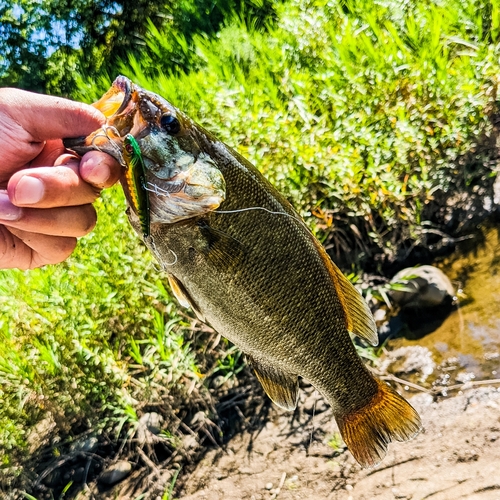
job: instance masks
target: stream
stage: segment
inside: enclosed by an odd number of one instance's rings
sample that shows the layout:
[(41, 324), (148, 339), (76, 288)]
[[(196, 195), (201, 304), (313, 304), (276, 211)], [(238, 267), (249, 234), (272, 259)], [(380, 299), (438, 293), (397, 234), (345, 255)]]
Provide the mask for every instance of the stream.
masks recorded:
[(388, 346), (391, 351), (408, 346), (419, 346), (429, 349), (436, 367), (428, 378), (420, 377), (420, 382), (431, 382), (436, 385), (450, 385), (475, 380), (500, 378), (500, 229), (490, 226), (482, 227), (479, 239), (469, 240), (458, 245), (457, 249), (451, 256), (436, 264), (451, 280), (458, 297), (457, 306), (451, 307), (447, 310), (435, 313), (429, 309), (412, 313), (397, 338), (389, 339)]

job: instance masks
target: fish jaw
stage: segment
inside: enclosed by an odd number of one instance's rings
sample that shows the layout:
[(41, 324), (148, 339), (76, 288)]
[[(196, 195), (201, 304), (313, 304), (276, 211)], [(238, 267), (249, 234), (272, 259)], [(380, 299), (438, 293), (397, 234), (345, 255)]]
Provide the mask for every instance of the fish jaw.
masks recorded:
[(102, 151), (109, 154), (115, 158), (123, 165), (122, 148), (123, 139), (130, 131), (136, 118), (136, 106), (134, 96), (136, 86), (129, 80), (125, 77), (119, 76), (115, 80), (110, 88), (93, 106), (103, 113), (107, 119), (105, 125), (85, 137), (69, 138), (64, 139), (64, 144), (67, 148), (72, 150), (81, 155), (89, 151), (96, 150)]
[(173, 223), (199, 216), (216, 209), (226, 199), (226, 189), (224, 177), (213, 161), (207, 155), (201, 154), (197, 159), (187, 170), (183, 170), (171, 178), (167, 180), (156, 177), (149, 172), (148, 177), (147, 189), (149, 193), (151, 222), (158, 223)]

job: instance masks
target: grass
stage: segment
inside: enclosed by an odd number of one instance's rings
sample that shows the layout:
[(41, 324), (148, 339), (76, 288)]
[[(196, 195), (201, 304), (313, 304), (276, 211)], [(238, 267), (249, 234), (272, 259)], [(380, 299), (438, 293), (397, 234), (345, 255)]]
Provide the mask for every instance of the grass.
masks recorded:
[[(252, 161), (290, 199), (334, 256), (353, 255), (364, 265), (374, 250), (394, 258), (404, 241), (418, 242), (430, 220), (429, 208), (439, 192), (451, 197), (457, 189), (466, 189), (493, 176), (494, 152), (482, 147), (494, 133), (490, 118), (497, 110), (500, 40), (500, 4), (498, 0), (415, 0), (411, 2), (360, 0), (290, 0), (276, 5), (278, 19), (264, 33), (242, 19), (229, 19), (215, 38), (196, 36), (190, 44), (178, 33), (150, 31), (142, 58), (123, 61), (123, 73), (139, 84), (166, 97)], [(243, 365), (239, 354), (223, 343), (217, 356), (198, 340), (191, 317), (180, 314), (151, 258), (127, 226), (122, 193), (116, 188), (98, 201), (99, 223), (93, 234), (81, 240), (76, 254), (63, 264), (29, 272), (1, 272), (0, 293), (0, 487), (9, 488), (21, 474), (23, 461), (29, 454), (34, 430), (44, 421), (52, 430), (39, 434), (40, 450), (47, 443), (57, 450), (79, 429), (132, 430), (148, 404), (169, 401), (171, 412), (187, 403), (195, 391), (204, 391), (202, 373), (226, 379), (237, 375)], [(98, 84), (81, 78), (73, 97), (91, 101), (99, 97), (116, 75), (103, 75)], [(173, 49), (188, 53), (191, 64), (188, 70), (176, 67), (170, 59)], [(163, 433), (176, 443), (175, 433), (167, 421)], [(164, 493), (171, 498), (172, 487)]]
[(98, 429), (111, 425), (119, 428), (137, 420), (137, 411), (144, 401), (154, 402), (193, 383), (201, 383), (201, 376), (188, 340), (182, 329), (192, 326), (189, 318), (179, 316), (177, 309), (154, 267), (151, 257), (140, 244), (126, 222), (124, 196), (116, 189), (98, 202), (99, 223), (92, 235), (81, 240), (75, 254), (66, 263), (29, 272), (5, 271), (1, 275), (0, 353), (0, 461), (5, 478), (15, 475), (17, 459), (32, 448), (35, 425), (47, 420), (55, 423), (55, 430), (38, 436), (40, 446), (47, 444), (59, 434), (68, 435), (74, 426)]

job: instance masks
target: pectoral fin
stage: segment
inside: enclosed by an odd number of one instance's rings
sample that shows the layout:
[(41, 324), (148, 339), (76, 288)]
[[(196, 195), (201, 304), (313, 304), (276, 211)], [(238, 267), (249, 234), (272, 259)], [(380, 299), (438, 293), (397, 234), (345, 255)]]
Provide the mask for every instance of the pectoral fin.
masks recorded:
[(285, 410), (294, 410), (297, 405), (299, 384), (297, 375), (287, 374), (278, 370), (273, 367), (265, 365), (248, 357), (249, 363), (266, 393), (273, 402)]
[(224, 232), (212, 227), (204, 220), (200, 220), (197, 224), (201, 233), (205, 239), (206, 243), (205, 253), (207, 260), (213, 263), (218, 269), (226, 269), (236, 267), (244, 257), (245, 251), (243, 245), (236, 239)]
[(182, 306), (193, 310), (200, 321), (205, 322), (205, 318), (199, 309), (195, 302), (191, 297), (188, 292), (179, 280), (172, 275), (168, 274), (168, 279), (172, 292), (180, 304)]

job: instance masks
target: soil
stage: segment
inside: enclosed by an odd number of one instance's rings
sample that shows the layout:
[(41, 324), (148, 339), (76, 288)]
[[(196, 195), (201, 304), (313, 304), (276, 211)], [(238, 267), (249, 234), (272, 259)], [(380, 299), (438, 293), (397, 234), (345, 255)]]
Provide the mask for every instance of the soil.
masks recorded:
[(437, 401), (429, 394), (421, 393), (409, 399), (422, 416), (425, 430), (410, 443), (392, 443), (384, 461), (375, 469), (361, 469), (336, 437), (337, 429), (330, 410), (313, 388), (309, 387), (303, 391), (300, 404), (295, 414), (287, 413), (273, 407), (268, 416), (267, 423), (261, 429), (238, 434), (222, 448), (210, 450), (190, 475), (183, 478), (176, 498), (187, 500), (249, 499), (254, 500), (329, 499), (333, 500), (404, 499), (421, 500), (430, 498), (436, 500), (466, 499), (471, 500), (500, 500), (500, 389), (490, 387), (465, 390), (452, 397)]

